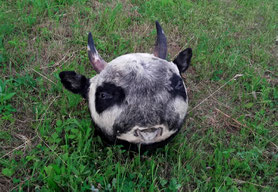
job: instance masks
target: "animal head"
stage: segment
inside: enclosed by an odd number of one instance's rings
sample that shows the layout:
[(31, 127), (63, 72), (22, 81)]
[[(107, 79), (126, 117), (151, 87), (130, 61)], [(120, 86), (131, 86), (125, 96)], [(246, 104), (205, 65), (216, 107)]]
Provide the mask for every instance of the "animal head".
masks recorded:
[(62, 83), (66, 89), (87, 99), (92, 119), (98, 133), (107, 141), (111, 143), (121, 143), (150, 148), (160, 146), (165, 144), (178, 133), (183, 124), (186, 114), (188, 106), (188, 100), (186, 88), (180, 74), (186, 71), (190, 63), (192, 55), (192, 49), (188, 48), (179, 53), (172, 63), (166, 60), (167, 50), (167, 46), (166, 37), (159, 23), (156, 21), (157, 36), (155, 45), (154, 54), (142, 53), (133, 53), (120, 56), (108, 63), (104, 61), (95, 48), (94, 41), (90, 32), (88, 36), (88, 54), (90, 62), (95, 70), (98, 74), (91, 78), (88, 78), (73, 71), (64, 71), (59, 74)]

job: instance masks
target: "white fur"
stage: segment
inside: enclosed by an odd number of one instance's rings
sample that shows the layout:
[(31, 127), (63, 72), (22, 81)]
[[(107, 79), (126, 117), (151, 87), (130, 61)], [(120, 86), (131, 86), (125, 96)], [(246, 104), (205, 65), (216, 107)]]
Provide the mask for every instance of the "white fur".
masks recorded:
[[(134, 66), (134, 63), (136, 66), (137, 61), (143, 61), (147, 64), (153, 65), (151, 64), (153, 63), (152, 59), (159, 59), (165, 64), (167, 63), (171, 65), (173, 70), (175, 70), (176, 74), (179, 74), (179, 71), (177, 65), (172, 62), (165, 62), (165, 60), (157, 57), (152, 54), (146, 53), (129, 53), (131, 54), (126, 54), (118, 57), (109, 62), (109, 65), (113, 66), (114, 65), (118, 70), (122, 69), (124, 70), (127, 65), (130, 66)], [(146, 72), (145, 70), (144, 72)]]
[(130, 61), (141, 61), (142, 59), (142, 57), (145, 62), (151, 61), (152, 58), (155, 57), (153, 54), (145, 53), (129, 53), (131, 54), (126, 54), (118, 57), (113, 60), (108, 64), (113, 65), (117, 65), (117, 68), (121, 66), (123, 67), (124, 66), (128, 63), (130, 63)]
[(186, 114), (188, 107), (188, 103), (183, 100), (183, 98), (177, 98), (179, 97), (175, 98), (174, 103), (175, 112), (176, 112), (180, 115), (180, 119), (183, 120)]

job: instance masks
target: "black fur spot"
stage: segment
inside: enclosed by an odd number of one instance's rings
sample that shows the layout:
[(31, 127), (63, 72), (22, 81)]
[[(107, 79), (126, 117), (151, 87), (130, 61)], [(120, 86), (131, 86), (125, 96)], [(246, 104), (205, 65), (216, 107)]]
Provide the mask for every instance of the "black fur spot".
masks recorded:
[(98, 87), (96, 90), (95, 98), (96, 96), (95, 102), (96, 110), (98, 113), (102, 113), (105, 110), (115, 105), (119, 105), (123, 102), (125, 98), (125, 94), (123, 89), (111, 83), (104, 83), (103, 85)]
[(172, 90), (169, 92), (174, 96), (181, 96), (186, 101), (187, 96), (186, 93), (183, 83), (183, 81), (180, 76), (179, 76), (175, 74), (171, 77), (171, 80), (170, 78)]
[(59, 72), (59, 76), (61, 80), (61, 81), (65, 88), (72, 92), (76, 94), (80, 94), (81, 95), (85, 98), (87, 98), (88, 92), (88, 90), (90, 85), (89, 78), (88, 80), (85, 76), (75, 73), (77, 72), (71, 71), (64, 71), (60, 73)]

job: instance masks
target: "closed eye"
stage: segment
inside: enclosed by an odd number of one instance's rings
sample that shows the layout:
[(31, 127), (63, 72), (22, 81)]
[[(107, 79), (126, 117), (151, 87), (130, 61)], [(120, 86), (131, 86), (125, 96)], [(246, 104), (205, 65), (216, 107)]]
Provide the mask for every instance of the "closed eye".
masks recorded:
[(176, 84), (174, 89), (177, 90), (182, 90), (180, 91), (184, 90), (184, 86), (182, 80), (183, 79), (179, 79), (177, 83)]
[(171, 80), (171, 86), (172, 88), (170, 92), (173, 96), (180, 96), (184, 98), (185, 101), (187, 97), (185, 89), (182, 78), (176, 74), (175, 74), (171, 77), (170, 82)]

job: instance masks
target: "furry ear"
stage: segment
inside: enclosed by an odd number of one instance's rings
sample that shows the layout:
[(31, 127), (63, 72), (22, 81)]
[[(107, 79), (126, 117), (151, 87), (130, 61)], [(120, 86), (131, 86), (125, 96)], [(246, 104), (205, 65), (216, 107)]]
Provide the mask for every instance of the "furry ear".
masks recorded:
[(192, 49), (190, 48), (188, 48), (179, 53), (177, 57), (174, 59), (173, 64), (174, 62), (177, 66), (180, 72), (181, 73), (185, 72), (188, 68), (190, 64), (192, 55)]
[(64, 87), (70, 91), (76, 94), (80, 94), (82, 97), (87, 98), (87, 96), (90, 84), (89, 79), (88, 80), (85, 76), (78, 74), (74, 71), (64, 71), (58, 74)]

